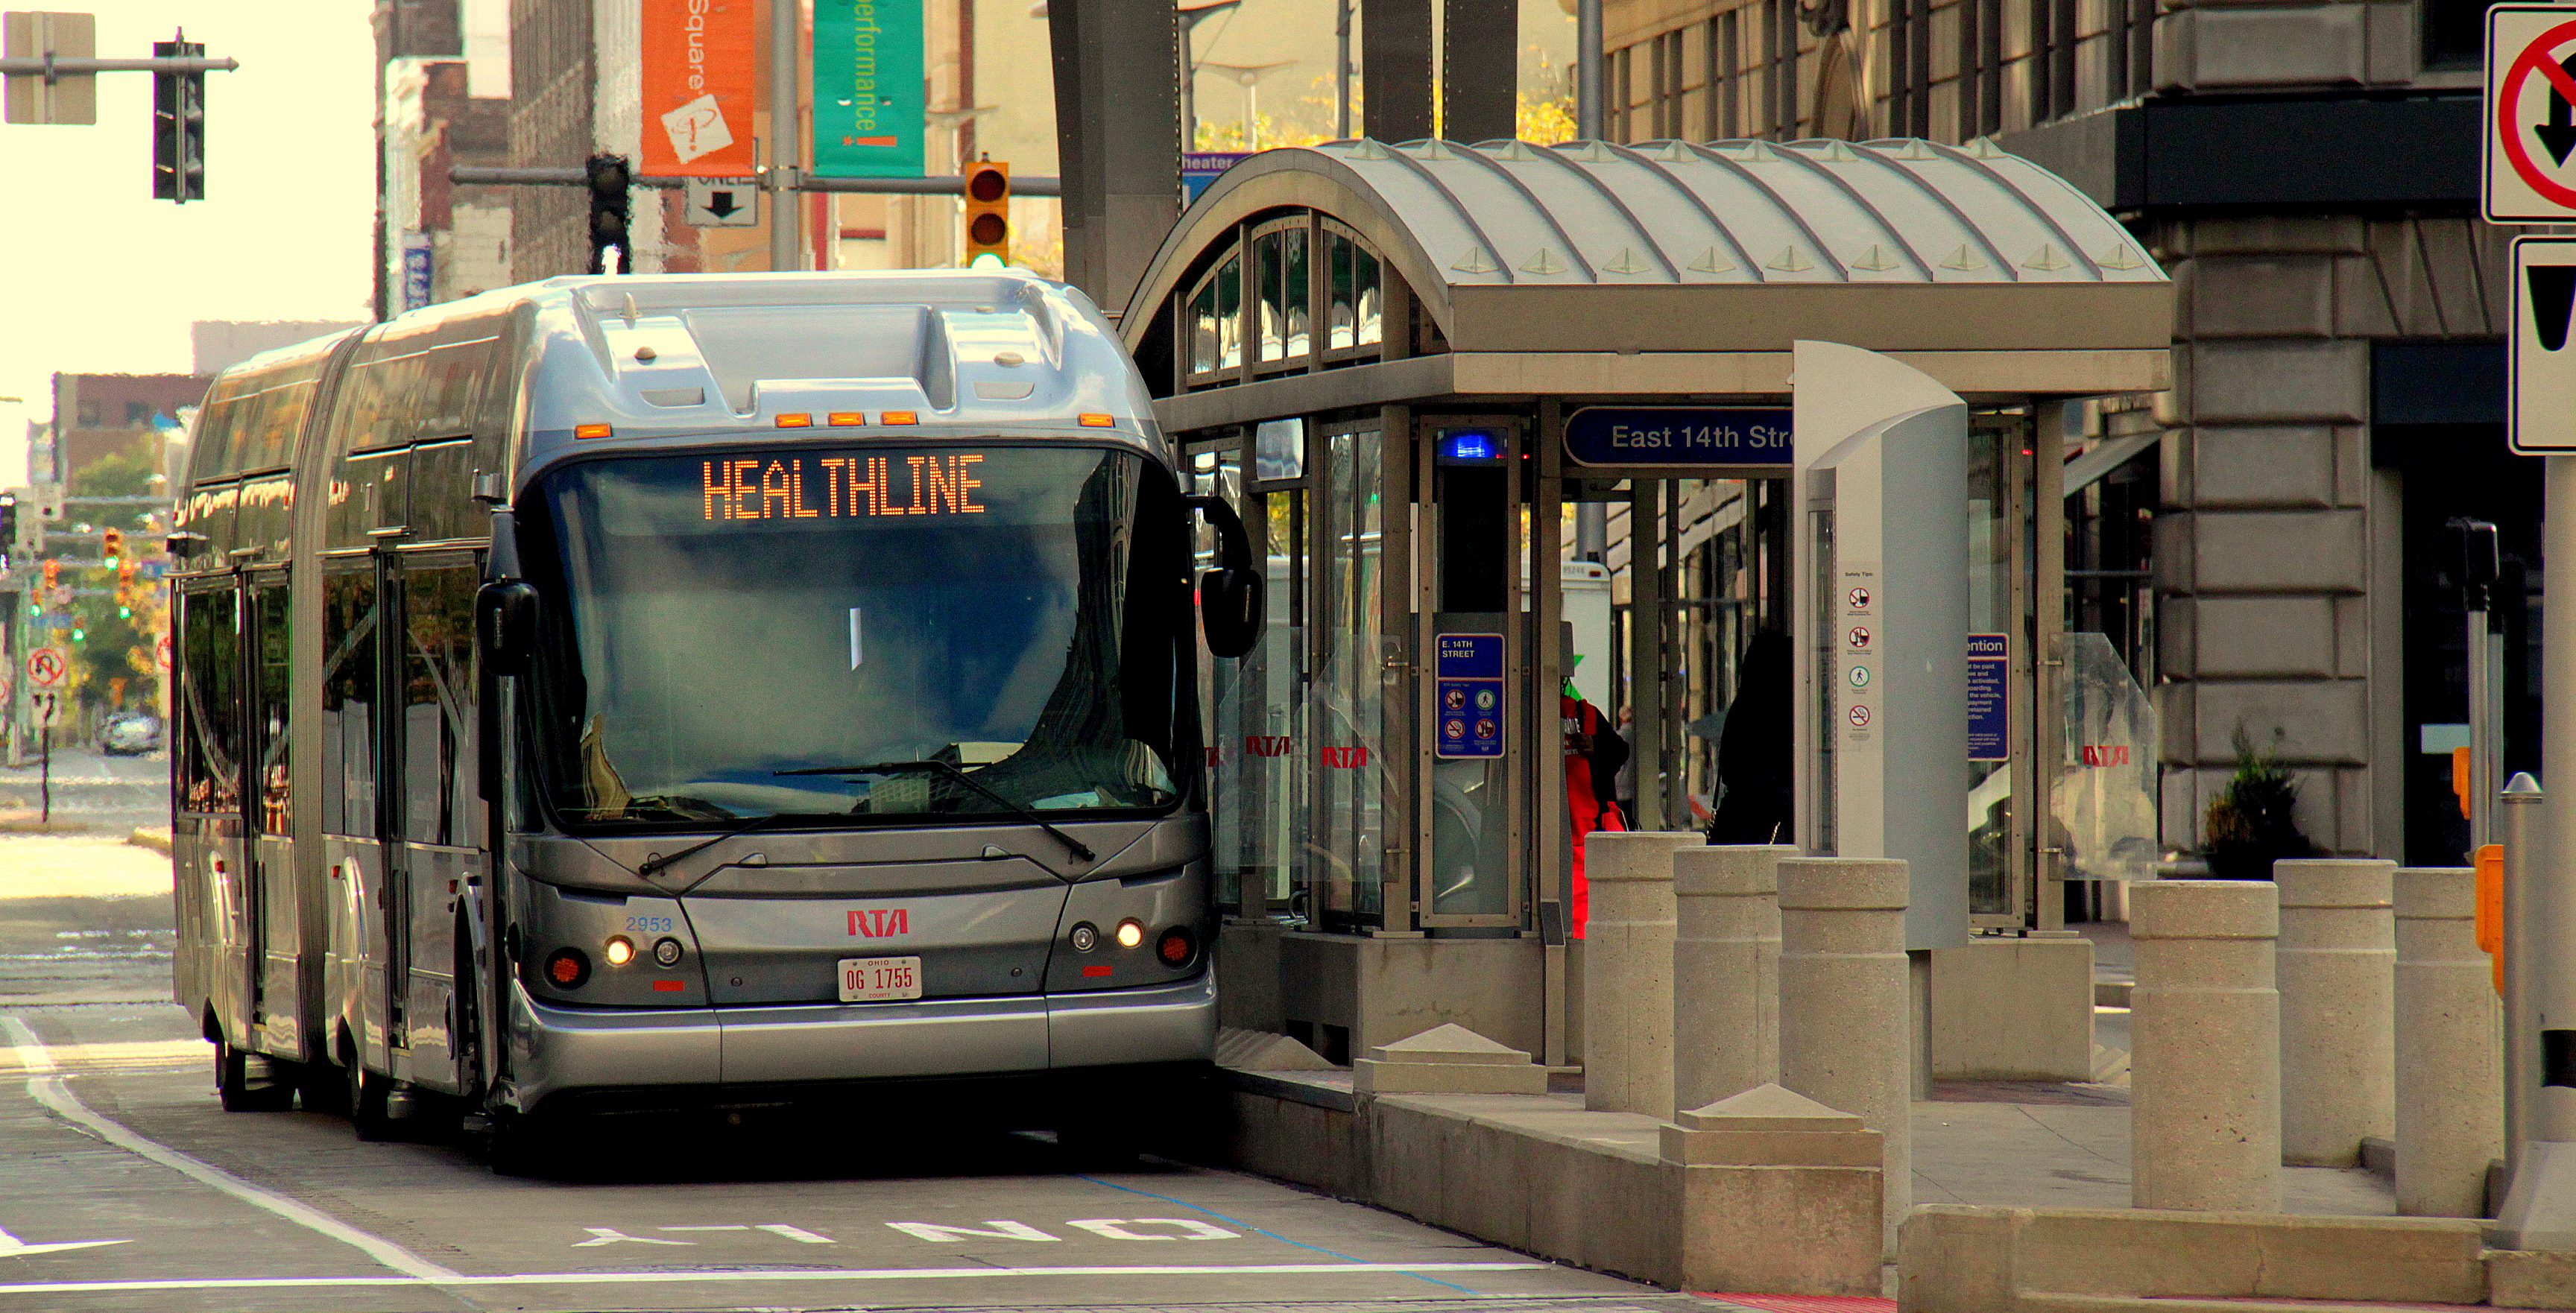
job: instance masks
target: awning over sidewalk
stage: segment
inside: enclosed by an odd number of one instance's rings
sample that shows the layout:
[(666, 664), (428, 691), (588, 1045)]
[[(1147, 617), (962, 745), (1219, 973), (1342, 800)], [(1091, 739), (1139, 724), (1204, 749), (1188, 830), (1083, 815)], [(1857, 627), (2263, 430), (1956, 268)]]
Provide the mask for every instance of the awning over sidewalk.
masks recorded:
[[(2080, 395), (2159, 388), (2167, 384), (2173, 286), (2128, 231), (2061, 178), (1982, 141), (1962, 149), (1919, 140), (1526, 145), (1356, 141), (1261, 152), (1215, 182), (1170, 233), (1127, 309), (1122, 328), (1177, 427), (1440, 394), (1769, 393), (1784, 390), (1791, 342), (1826, 339), (1899, 355), (1964, 394)], [(1261, 391), (1222, 403), (1192, 394)], [(1369, 313), (1379, 316), (1378, 340), (1365, 340)], [(1321, 381), (1342, 371), (1383, 377)]]

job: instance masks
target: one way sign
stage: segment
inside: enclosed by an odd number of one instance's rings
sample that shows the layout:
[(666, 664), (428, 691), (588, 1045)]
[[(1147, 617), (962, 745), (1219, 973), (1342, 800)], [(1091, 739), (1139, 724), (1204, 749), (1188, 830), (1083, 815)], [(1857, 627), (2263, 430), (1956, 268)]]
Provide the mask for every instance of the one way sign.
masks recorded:
[(2483, 213), (2489, 221), (2499, 223), (2555, 223), (2576, 220), (2576, 11), (2564, 5), (2506, 4), (2488, 10), (2485, 117), (2482, 131), (2484, 164)]
[(2576, 329), (2576, 237), (2523, 237), (2512, 242), (2513, 335), (2510, 346), (2510, 383), (2509, 446), (2521, 454), (2576, 453), (2576, 340), (2571, 340), (2571, 329)]
[(757, 224), (758, 193), (755, 182), (748, 179), (712, 179), (690, 178), (685, 183), (685, 221), (693, 227), (753, 226)]

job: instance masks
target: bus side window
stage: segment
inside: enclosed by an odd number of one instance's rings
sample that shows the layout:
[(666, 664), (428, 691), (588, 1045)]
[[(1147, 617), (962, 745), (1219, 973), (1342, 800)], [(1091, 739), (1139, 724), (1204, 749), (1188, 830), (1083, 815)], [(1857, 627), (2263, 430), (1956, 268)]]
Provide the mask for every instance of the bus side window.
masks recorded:
[(182, 718), (186, 724), (182, 806), (187, 811), (222, 814), (239, 812), (242, 714), (236, 594), (228, 587), (188, 594), (184, 601), (182, 647), (187, 676)]
[(253, 592), (252, 620), (255, 663), (251, 702), (253, 723), (259, 725), (260, 760), (256, 780), (260, 801), (259, 832), (279, 836), (288, 834), (291, 820), (289, 762), (290, 687), (289, 592), (281, 575), (276, 582), (257, 587)]
[(479, 569), (469, 563), (409, 569), (404, 578), (404, 616), (407, 632), (403, 646), (404, 839), (420, 843), (467, 845), (482, 841), (481, 805), (475, 782), (478, 684), (473, 639), (473, 600), (480, 581)]
[(375, 744), (377, 590), (374, 561), (363, 558), (328, 563), (323, 583), (322, 827), (330, 833), (363, 837), (375, 837)]

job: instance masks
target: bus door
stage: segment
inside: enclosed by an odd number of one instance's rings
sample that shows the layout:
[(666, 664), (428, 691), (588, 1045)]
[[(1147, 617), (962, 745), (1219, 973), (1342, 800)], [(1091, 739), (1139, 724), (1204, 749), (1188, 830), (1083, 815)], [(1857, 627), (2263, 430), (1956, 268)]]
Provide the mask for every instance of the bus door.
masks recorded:
[(325, 886), (333, 897), (330, 982), (335, 1008), (350, 1024), (361, 1061), (379, 1044), (391, 1044), (394, 1018), (387, 1004), (389, 937), (384, 933), (388, 905), (378, 783), (385, 754), (380, 741), (385, 682), (380, 651), (385, 628), (381, 552), (338, 553), (321, 561), (323, 677), (320, 824), (329, 876)]
[(296, 882), (289, 828), (289, 784), (290, 596), (286, 571), (271, 569), (250, 574), (239, 600), (244, 670), (243, 803), (248, 902), (246, 960), (251, 966), (250, 1002), (255, 1021), (262, 1029), (263, 1051), (302, 1057), (301, 898)]
[(257, 1015), (259, 967), (257, 884), (246, 864), (244, 780), (244, 682), (239, 581), (230, 575), (185, 583), (180, 596), (180, 755), (175, 823), (178, 836), (195, 840), (177, 849), (190, 869), (176, 871), (175, 878), (193, 887), (203, 918), (201, 943), (209, 945), (209, 978), (204, 983), (227, 1041), (247, 1045)]
[(451, 1039), (457, 991), (471, 965), (460, 950), (458, 907), (463, 890), (482, 875), (483, 812), (476, 781), (478, 676), (473, 639), (473, 602), (483, 574), (479, 556), (470, 550), (405, 551), (388, 563), (388, 691), (385, 725), (391, 739), (386, 780), (388, 895), (399, 916), (388, 924), (400, 970), (388, 978), (402, 982), (394, 998), (411, 1061), (410, 1079), (436, 1087), (453, 1087), (457, 1065)]

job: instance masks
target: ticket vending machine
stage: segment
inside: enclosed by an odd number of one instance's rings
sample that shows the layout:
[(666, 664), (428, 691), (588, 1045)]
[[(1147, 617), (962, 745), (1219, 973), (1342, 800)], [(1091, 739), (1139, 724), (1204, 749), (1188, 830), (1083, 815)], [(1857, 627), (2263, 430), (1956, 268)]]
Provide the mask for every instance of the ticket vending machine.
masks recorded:
[(1522, 500), (1516, 425), (1430, 422), (1420, 486), (1427, 490), (1422, 592), (1425, 712), (1419, 768), (1422, 924), (1427, 928), (1517, 927), (1520, 920), (1520, 799), (1515, 770), (1528, 751), (1529, 709), (1514, 692), (1519, 682), (1523, 614), (1517, 602)]
[(1962, 803), (1970, 782), (1967, 484), (1968, 409), (1962, 399), (1919, 372), (1883, 355), (1837, 344), (1801, 341), (1794, 347), (1795, 540), (1792, 573), (1798, 843), (1810, 854), (1902, 858), (1910, 864), (1909, 951), (1963, 945), (1969, 932), (1968, 855)]

